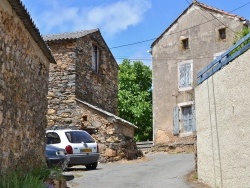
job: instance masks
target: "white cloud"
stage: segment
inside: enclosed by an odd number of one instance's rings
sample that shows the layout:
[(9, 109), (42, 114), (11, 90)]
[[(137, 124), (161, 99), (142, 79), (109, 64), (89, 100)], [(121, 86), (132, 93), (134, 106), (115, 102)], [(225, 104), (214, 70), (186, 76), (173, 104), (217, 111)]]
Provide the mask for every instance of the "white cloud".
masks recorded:
[(151, 4), (150, 0), (123, 0), (110, 4), (102, 5), (94, 7), (83, 7), (63, 6), (63, 3), (55, 2), (42, 11), (39, 13), (36, 12), (33, 16), (39, 28), (42, 33), (50, 33), (72, 31), (88, 29), (100, 28), (102, 33), (103, 32), (106, 34), (111, 36), (125, 30), (130, 26), (136, 25), (140, 23), (143, 19), (145, 12), (151, 8)]

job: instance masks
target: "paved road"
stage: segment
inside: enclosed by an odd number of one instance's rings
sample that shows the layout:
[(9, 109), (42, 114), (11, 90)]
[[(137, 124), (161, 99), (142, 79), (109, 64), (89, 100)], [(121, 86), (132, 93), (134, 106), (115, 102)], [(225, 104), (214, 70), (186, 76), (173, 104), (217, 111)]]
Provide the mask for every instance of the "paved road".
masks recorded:
[(126, 161), (104, 164), (98, 164), (97, 170), (93, 170), (87, 171), (84, 167), (71, 170), (65, 173), (68, 178), (73, 180), (66, 181), (69, 188), (190, 188), (185, 182), (183, 178), (184, 176), (194, 169), (194, 154), (176, 154), (156, 153), (152, 154), (148, 154), (145, 159), (143, 159), (132, 161)]

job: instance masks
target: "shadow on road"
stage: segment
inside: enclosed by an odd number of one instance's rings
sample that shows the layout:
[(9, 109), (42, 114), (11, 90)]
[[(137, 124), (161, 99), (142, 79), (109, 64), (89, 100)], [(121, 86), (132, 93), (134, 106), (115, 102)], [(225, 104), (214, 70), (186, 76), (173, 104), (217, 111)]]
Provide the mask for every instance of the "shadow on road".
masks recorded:
[(82, 167), (71, 167), (66, 169), (67, 172), (80, 171), (90, 171), (101, 170), (104, 168), (98, 168), (90, 170), (86, 169), (88, 168)]
[(63, 175), (66, 181), (69, 181), (74, 179), (75, 177), (72, 175)]

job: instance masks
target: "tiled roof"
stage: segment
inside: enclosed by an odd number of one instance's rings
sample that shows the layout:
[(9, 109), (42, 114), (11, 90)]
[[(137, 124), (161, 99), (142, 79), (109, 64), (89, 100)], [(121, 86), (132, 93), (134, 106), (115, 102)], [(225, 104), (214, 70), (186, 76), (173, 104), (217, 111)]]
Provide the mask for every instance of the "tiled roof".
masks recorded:
[(25, 27), (28, 31), (32, 37), (49, 61), (51, 63), (56, 63), (56, 62), (51, 53), (51, 52), (46, 44), (43, 39), (38, 29), (35, 25), (30, 16), (27, 10), (24, 6), (20, 0), (7, 0), (17, 15), (22, 21)]
[(205, 9), (215, 12), (226, 15), (233, 17), (235, 17), (241, 20), (242, 21), (247, 21), (247, 19), (243, 17), (237, 16), (239, 15), (232, 14), (223, 10), (218, 9), (211, 6), (209, 6), (199, 2), (196, 2), (196, 6), (197, 5)]
[(90, 30), (85, 30), (74, 32), (70, 32), (58, 34), (46, 35), (43, 36), (44, 40), (47, 41), (63, 40), (70, 39), (76, 39), (87, 35), (95, 32), (99, 31), (99, 29), (94, 29)]

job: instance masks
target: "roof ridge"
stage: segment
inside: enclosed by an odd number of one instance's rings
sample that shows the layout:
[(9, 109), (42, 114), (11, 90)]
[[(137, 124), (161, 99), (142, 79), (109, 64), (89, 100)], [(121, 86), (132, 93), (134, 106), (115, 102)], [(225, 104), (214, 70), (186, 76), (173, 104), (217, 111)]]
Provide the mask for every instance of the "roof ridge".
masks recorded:
[(81, 33), (89, 31), (89, 32), (94, 31), (92, 32), (100, 30), (97, 28), (95, 29), (82, 30), (69, 32), (58, 33), (52, 34), (42, 35), (45, 36), (57, 36), (67, 34), (74, 34)]
[(196, 1), (196, 2), (192, 4), (197, 5), (203, 8), (207, 9), (211, 11), (217, 12), (221, 14), (224, 14), (229, 16), (236, 17), (241, 20), (243, 21), (247, 20), (247, 19), (241, 16), (234, 14), (231, 13), (215, 7), (209, 5)]
[(95, 29), (83, 30), (71, 32), (67, 32), (54, 34), (43, 35), (43, 39), (46, 41), (62, 40), (71, 39), (76, 39), (87, 35), (95, 32), (99, 31), (99, 28), (97, 28)]

